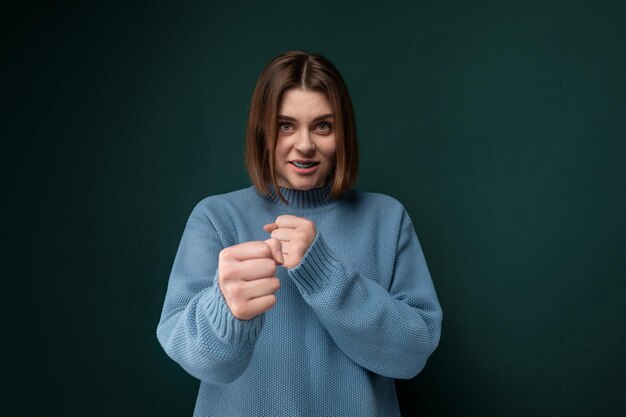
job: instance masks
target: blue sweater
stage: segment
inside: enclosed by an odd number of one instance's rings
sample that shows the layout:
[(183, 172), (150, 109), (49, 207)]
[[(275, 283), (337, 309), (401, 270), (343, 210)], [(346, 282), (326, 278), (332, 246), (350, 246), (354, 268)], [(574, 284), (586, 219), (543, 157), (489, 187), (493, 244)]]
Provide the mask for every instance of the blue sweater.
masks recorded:
[[(206, 198), (195, 207), (189, 218), (174, 262), (157, 336), (167, 354), (193, 376), (201, 380), (194, 416), (326, 416), (339, 417), (396, 416), (400, 415), (393, 378), (411, 378), (420, 372), (439, 342), (442, 313), (421, 248), (408, 215), (400, 203), (386, 195), (354, 191), (338, 199), (327, 199), (328, 187), (307, 191), (281, 190), (290, 204), (286, 205), (273, 196), (263, 196), (252, 187), (230, 193)], [(270, 238), (262, 227), (282, 214), (289, 214), (314, 220), (318, 233), (299, 265), (291, 269), (278, 267), (277, 276), (282, 282), (274, 308), (250, 320), (239, 320), (231, 314), (217, 284), (216, 274), (218, 255), (223, 248), (244, 242)]]

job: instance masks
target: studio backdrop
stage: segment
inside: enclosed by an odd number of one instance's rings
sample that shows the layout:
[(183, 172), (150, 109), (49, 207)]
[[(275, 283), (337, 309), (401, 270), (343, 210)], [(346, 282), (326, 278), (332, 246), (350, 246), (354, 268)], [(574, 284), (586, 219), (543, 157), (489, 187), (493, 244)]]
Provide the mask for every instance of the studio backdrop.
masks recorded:
[(5, 389), (2, 399), (4, 415), (123, 416), (191, 416), (199, 383), (165, 355), (155, 336), (172, 262), (187, 218), (196, 203), (207, 196), (249, 186), (242, 158), (247, 107), (257, 76), (269, 58), (293, 48), (326, 55), (343, 73), (354, 100), (361, 151), (360, 190), (386, 193), (402, 201), (414, 222), (444, 311), (442, 341), (420, 376), (397, 384), (403, 415), (496, 417), (537, 415), (556, 416), (623, 415), (626, 365), (626, 272), (625, 257), (626, 169), (626, 68), (624, 6), (619, 2), (484, 1), (474, 2), (154, 2), (38, 1), (1, 5), (0, 84), (3, 179), (3, 337)]

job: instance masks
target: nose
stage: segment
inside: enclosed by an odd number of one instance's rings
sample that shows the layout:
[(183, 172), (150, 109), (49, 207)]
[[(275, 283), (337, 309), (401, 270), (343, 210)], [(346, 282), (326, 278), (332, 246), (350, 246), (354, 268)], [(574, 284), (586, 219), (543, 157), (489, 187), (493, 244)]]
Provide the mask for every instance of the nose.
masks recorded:
[(303, 128), (296, 136), (295, 141), (294, 148), (301, 153), (306, 155), (312, 153), (315, 149), (315, 145), (312, 139), (309, 131)]

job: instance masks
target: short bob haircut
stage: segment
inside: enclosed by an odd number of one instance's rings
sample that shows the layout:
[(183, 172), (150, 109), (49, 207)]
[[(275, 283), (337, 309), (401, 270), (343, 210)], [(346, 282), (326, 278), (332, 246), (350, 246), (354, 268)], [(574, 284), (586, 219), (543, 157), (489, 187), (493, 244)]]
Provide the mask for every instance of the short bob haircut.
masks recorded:
[(353, 108), (346, 85), (340, 74), (333, 64), (321, 55), (296, 50), (284, 53), (271, 60), (265, 67), (259, 77), (251, 99), (247, 123), (245, 153), (245, 163), (253, 185), (263, 194), (271, 195), (269, 185), (272, 184), (282, 201), (286, 202), (277, 184), (274, 155), (276, 146), (278, 125), (277, 112), (284, 93), (291, 88), (321, 92), (329, 101), (334, 117), (333, 123), (336, 143), (336, 157), (335, 166), (331, 175), (331, 188), (329, 197), (336, 198), (348, 191), (356, 184), (358, 172), (358, 146)]

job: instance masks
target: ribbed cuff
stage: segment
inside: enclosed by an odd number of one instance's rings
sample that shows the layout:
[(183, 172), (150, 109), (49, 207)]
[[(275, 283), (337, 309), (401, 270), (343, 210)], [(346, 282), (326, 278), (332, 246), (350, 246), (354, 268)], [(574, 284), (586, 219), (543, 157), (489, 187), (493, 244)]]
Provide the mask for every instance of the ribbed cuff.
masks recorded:
[(288, 270), (289, 275), (298, 287), (302, 294), (307, 295), (311, 294), (317, 291), (336, 274), (336, 272), (341, 266), (339, 261), (334, 255), (321, 236), (322, 235), (318, 232), (314, 240), (301, 261), (295, 268)]
[(264, 314), (261, 314), (249, 320), (241, 320), (233, 316), (225, 300), (217, 283), (209, 289), (208, 297), (205, 297), (205, 306), (209, 322), (214, 332), (220, 339), (233, 342), (245, 342), (256, 339), (260, 334), (264, 321)]

